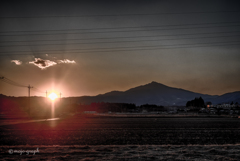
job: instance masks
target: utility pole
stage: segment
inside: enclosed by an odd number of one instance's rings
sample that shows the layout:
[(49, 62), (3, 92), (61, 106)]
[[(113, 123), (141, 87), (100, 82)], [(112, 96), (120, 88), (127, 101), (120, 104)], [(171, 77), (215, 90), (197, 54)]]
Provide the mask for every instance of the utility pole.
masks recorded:
[(46, 99), (47, 97), (47, 90), (46, 92)]
[(30, 114), (30, 89), (32, 88), (34, 88), (29, 85), (28, 87), (28, 91), (29, 103), (29, 116)]

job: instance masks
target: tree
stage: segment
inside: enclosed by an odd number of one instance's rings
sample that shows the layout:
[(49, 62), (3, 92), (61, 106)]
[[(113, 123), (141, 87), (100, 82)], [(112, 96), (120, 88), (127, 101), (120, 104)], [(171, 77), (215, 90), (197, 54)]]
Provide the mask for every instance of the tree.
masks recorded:
[(197, 107), (204, 107), (205, 105), (204, 101), (201, 96), (199, 99), (199, 106)]
[(197, 97), (193, 100), (189, 101), (186, 103), (186, 107), (192, 106), (195, 107), (205, 107), (205, 105), (204, 101), (201, 97), (197, 98)]

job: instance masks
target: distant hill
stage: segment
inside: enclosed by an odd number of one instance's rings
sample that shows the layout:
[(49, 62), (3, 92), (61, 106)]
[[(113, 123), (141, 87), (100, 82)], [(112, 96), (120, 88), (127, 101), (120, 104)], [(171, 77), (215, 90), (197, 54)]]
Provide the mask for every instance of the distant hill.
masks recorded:
[(2, 94), (0, 94), (0, 98), (1, 98), (8, 97)]
[(209, 95), (197, 93), (177, 88), (169, 87), (160, 83), (155, 82), (151, 82), (151, 83), (133, 88), (130, 89), (126, 91), (113, 91), (108, 93), (102, 94), (95, 96), (89, 96), (79, 97), (79, 102), (84, 103), (98, 102), (125, 103), (133, 103), (137, 105), (147, 104), (153, 104), (167, 106), (182, 106), (186, 105), (186, 102), (195, 98), (196, 97), (201, 97), (203, 98), (205, 102), (210, 101), (215, 104), (231, 102), (231, 101), (240, 103), (240, 92), (236, 92), (225, 94), (220, 96), (214, 95)]
[(211, 100), (212, 103), (215, 104), (230, 103), (233, 101), (234, 103), (236, 102), (240, 103), (240, 91), (236, 91), (238, 92), (227, 93), (217, 97), (216, 98)]

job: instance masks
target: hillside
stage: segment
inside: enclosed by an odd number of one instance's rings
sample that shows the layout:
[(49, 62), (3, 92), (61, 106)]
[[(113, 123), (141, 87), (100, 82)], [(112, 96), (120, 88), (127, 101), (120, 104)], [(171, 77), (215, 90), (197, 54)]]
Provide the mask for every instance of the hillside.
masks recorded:
[(214, 95), (215, 96), (198, 93), (193, 92), (182, 89), (177, 88), (169, 87), (160, 83), (155, 82), (151, 82), (151, 83), (133, 88), (130, 89), (126, 91), (114, 91), (99, 95), (95, 96), (87, 96), (81, 97), (79, 98), (79, 102), (83, 103), (100, 102), (108, 102), (129, 103), (133, 103), (137, 105), (140, 105), (148, 103), (149, 104), (153, 104), (167, 106), (182, 106), (186, 105), (186, 102), (195, 98), (196, 97), (202, 97), (205, 101), (210, 101), (214, 103), (214, 104), (231, 102), (232, 101), (236, 102), (240, 102), (240, 92), (236, 92), (225, 94), (220, 96)]

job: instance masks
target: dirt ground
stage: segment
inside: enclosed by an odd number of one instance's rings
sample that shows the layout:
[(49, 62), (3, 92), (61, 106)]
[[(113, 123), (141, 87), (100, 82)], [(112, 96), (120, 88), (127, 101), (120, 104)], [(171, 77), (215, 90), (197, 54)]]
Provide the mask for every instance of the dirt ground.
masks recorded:
[(79, 158), (76, 160), (113, 160), (144, 160), (159, 160), (169, 159), (188, 160), (203, 158), (210, 160), (239, 160), (240, 140), (240, 119), (234, 118), (182, 118), (143, 117), (139, 118), (135, 117), (88, 117), (81, 115), (75, 115), (63, 119), (48, 121), (33, 122), (5, 125), (0, 126), (0, 140), (1, 152), (5, 157), (2, 159), (15, 159), (16, 156), (20, 157), (18, 152), (9, 155), (9, 149), (18, 150), (36, 150), (38, 147), (40, 152), (30, 156), (22, 153), (21, 158), (36, 159), (64, 160)]

